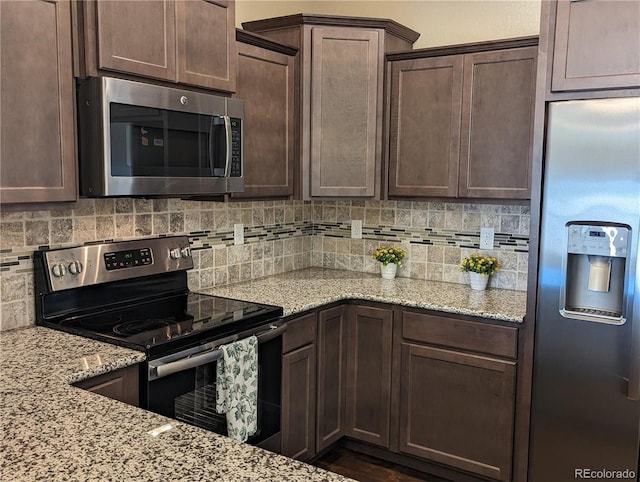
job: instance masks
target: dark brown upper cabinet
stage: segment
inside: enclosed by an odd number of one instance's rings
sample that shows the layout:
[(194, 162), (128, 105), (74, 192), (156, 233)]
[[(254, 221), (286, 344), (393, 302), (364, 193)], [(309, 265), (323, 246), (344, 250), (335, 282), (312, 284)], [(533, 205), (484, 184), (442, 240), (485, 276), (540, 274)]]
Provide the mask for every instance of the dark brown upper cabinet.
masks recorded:
[(295, 87), (295, 57), (298, 49), (277, 43), (247, 32), (238, 30), (237, 35), (238, 61), (238, 76), (235, 96), (244, 101), (244, 168), (245, 190), (241, 193), (233, 193), (231, 198), (243, 198), (292, 197), (294, 192), (294, 165), (297, 158), (295, 147), (295, 128), (296, 110)]
[(75, 201), (77, 197), (74, 101), (74, 85), (72, 65), (71, 3), (66, 1), (4, 2), (0, 3), (0, 118), (0, 204)]
[(553, 59), (551, 91), (562, 91), (619, 88), (640, 88), (640, 2), (623, 0), (613, 1), (594, 0), (590, 1), (575, 1), (563, 0), (556, 3), (555, 38), (553, 49)]
[(95, 76), (110, 71), (228, 92), (235, 92), (236, 76), (235, 7), (233, 0), (154, 1), (125, 0), (121, 1), (97, 1), (78, 2), (82, 21), (84, 55), (79, 58), (77, 67), (79, 76)]
[(458, 196), (465, 198), (487, 198), (530, 199), (531, 165), (537, 47), (514, 49), (465, 55), (461, 132), (460, 171), (459, 175)]
[(393, 197), (428, 197), (502, 199), (529, 199), (537, 46), (537, 36), (522, 39), (420, 50), (388, 56), (390, 63), (389, 196)]
[(243, 23), (245, 29), (296, 47), (300, 50), (298, 61), (300, 72), (298, 87), (300, 92), (299, 123), (300, 166), (296, 197), (304, 199), (347, 197), (351, 198), (380, 199), (380, 177), (381, 173), (384, 58), (385, 52), (409, 49), (418, 37), (417, 33), (390, 20), (298, 14), (289, 16)]
[(463, 56), (458, 55), (396, 61), (392, 62), (391, 73), (392, 95), (391, 110), (389, 186), (389, 196), (427, 197), (457, 197), (460, 144), (460, 122), (462, 95)]

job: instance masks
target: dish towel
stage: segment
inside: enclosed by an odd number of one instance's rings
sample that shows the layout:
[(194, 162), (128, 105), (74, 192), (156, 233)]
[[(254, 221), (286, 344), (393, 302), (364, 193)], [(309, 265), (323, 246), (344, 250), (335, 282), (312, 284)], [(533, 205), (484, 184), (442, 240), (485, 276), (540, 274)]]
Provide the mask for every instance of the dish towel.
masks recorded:
[(216, 412), (226, 414), (228, 436), (244, 442), (257, 431), (257, 404), (258, 382), (258, 342), (255, 335), (230, 344), (219, 346), (223, 354), (222, 358), (217, 361), (216, 385)]

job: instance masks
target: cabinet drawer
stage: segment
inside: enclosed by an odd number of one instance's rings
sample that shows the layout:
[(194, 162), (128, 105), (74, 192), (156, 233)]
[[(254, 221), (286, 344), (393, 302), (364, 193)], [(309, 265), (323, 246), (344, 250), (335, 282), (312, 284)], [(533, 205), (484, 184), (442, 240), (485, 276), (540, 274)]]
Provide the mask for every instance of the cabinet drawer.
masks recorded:
[(299, 317), (287, 322), (287, 330), (283, 337), (283, 353), (285, 353), (311, 343), (314, 343), (316, 339), (317, 327), (317, 315), (315, 312)]
[(403, 312), (402, 319), (402, 336), (406, 339), (432, 344), (440, 345), (510, 358), (517, 358), (517, 328), (504, 326), (491, 325), (479, 322), (467, 321), (421, 313)]

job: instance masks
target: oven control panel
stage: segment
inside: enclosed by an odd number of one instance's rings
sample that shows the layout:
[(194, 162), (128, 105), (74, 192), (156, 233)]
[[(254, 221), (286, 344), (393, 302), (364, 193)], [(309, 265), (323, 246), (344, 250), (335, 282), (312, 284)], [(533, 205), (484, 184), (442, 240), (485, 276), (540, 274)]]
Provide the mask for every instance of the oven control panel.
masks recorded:
[(51, 250), (42, 253), (51, 291), (57, 291), (120, 280), (129, 279), (151, 275), (191, 269), (193, 264), (188, 238), (184, 236), (170, 237), (99, 244)]
[(152, 253), (150, 248), (138, 248), (140, 249), (105, 253), (104, 256), (104, 261), (107, 271), (119, 269), (123, 269), (140, 266), (151, 265), (153, 261)]

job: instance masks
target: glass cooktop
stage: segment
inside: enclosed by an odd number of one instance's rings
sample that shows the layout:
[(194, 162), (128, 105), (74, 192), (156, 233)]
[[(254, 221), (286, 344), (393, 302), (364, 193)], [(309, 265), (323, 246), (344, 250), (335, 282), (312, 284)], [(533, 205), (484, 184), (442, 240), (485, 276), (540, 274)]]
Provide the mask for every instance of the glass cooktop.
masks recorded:
[(166, 354), (208, 341), (244, 331), (276, 319), (282, 316), (283, 311), (280, 307), (194, 293), (185, 293), (166, 298), (139, 303), (124, 308), (81, 316), (76, 316), (43, 324), (53, 328), (146, 352), (148, 356)]

